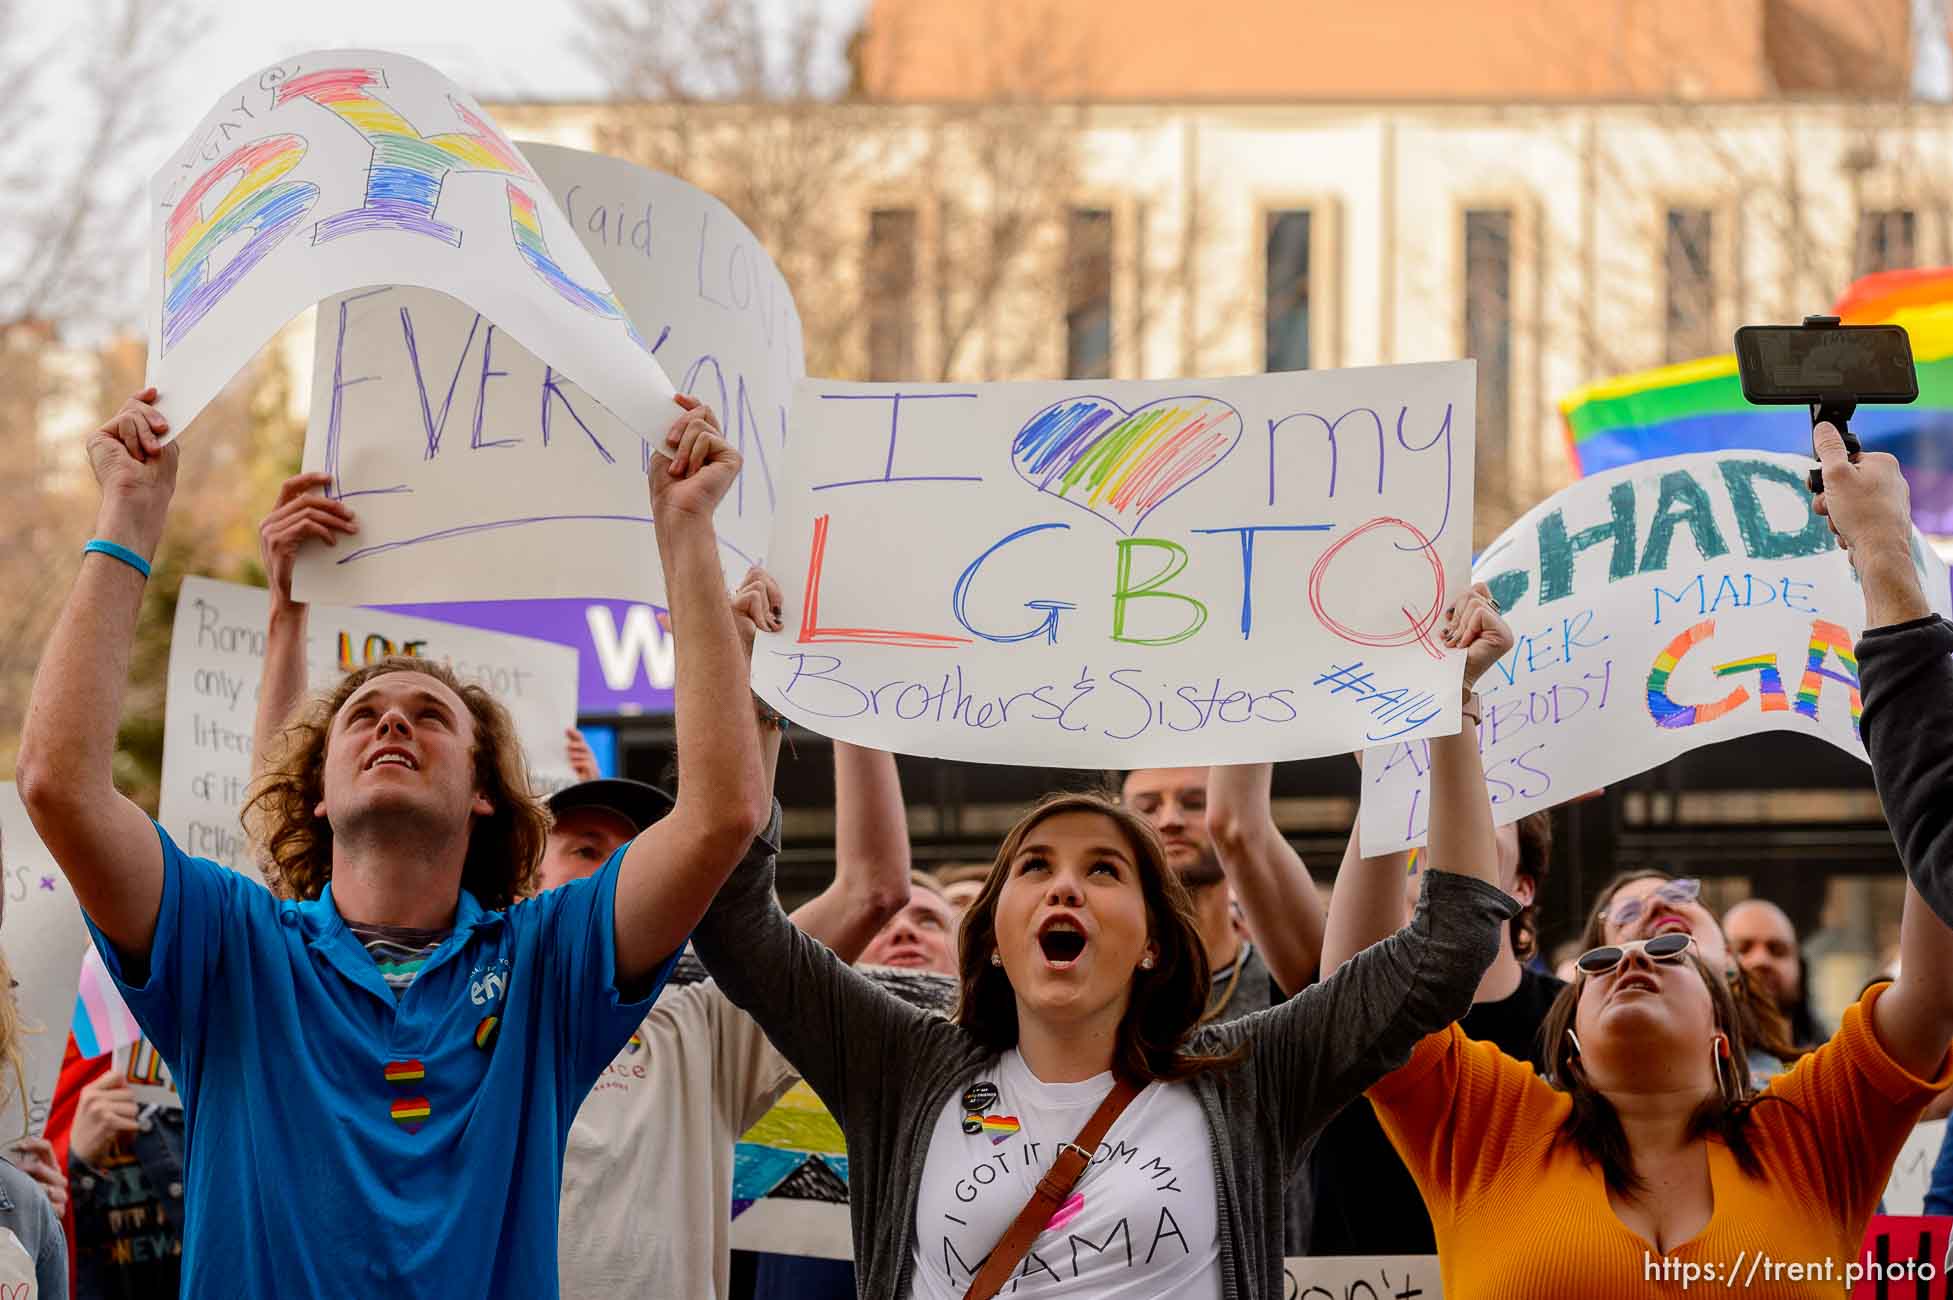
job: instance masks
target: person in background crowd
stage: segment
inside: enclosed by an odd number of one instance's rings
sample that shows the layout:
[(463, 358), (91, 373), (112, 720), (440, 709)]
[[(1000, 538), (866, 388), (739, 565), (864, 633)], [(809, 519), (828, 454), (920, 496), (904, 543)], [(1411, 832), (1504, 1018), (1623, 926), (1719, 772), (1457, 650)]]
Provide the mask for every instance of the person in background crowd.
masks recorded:
[(1722, 972), (1734, 995), (1747, 1049), (1746, 1063), (1753, 1089), (1759, 1089), (1792, 1065), (1804, 1054), (1792, 1040), (1788, 1021), (1767, 991), (1735, 961), (1727, 937), (1713, 914), (1700, 900), (1701, 882), (1694, 878), (1678, 878), (1658, 869), (1646, 868), (1621, 873), (1605, 886), (1593, 906), (1582, 935), (1583, 950), (1671, 933), (1688, 933), (1695, 941), (1695, 953), (1713, 969)]
[[(792, 928), (773, 897), (771, 873), (756, 860), (730, 878), (694, 935), (699, 954), (736, 1004), (752, 1013), (832, 1111), (847, 1139), (859, 1295), (957, 1300), (1028, 1200), (1043, 1170), (1108, 1098), (1131, 1097), (1103, 1138), (1132, 1159), (1094, 1162), (1010, 1273), (1018, 1281), (1072, 1282), (1066, 1293), (1238, 1297), (1281, 1294), (1285, 1189), (1312, 1134), (1362, 1088), (1393, 1066), (1409, 1043), (1462, 1013), (1515, 906), (1494, 884), (1494, 836), (1473, 725), (1433, 741), (1433, 871), (1413, 925), (1355, 957), (1347, 969), (1260, 1015), (1204, 1024), (1211, 978), (1194, 907), (1155, 830), (1129, 807), (1090, 794), (1052, 795), (1005, 835), (983, 893), (965, 916), (959, 947), (961, 994), (953, 1020), (928, 1015), (886, 992)], [(1447, 614), (1445, 642), (1471, 647), (1485, 624), (1477, 594)]]
[[(1437, 1238), (1415, 1181), (1385, 1134), (1368, 1102), (1352, 1103), (1326, 1127), (1317, 1143), (1309, 1168), (1314, 1187), (1310, 1251), (1317, 1255), (1429, 1255), (1437, 1252)], [(1537, 948), (1536, 915), (1550, 866), (1552, 835), (1550, 814), (1538, 812), (1497, 829), (1498, 880), (1502, 889), (1520, 904), (1494, 960), (1475, 990), (1472, 1007), (1458, 1023), (1466, 1038), (1491, 1045), (1531, 1067), (1538, 1053), (1541, 1026), (1565, 983), (1528, 965)], [(1331, 913), (1332, 926), (1350, 926), (1352, 934), (1339, 942), (1345, 952), (1363, 936), (1390, 932), (1415, 905), (1424, 872), (1409, 875), (1410, 852), (1363, 858), (1353, 829), (1337, 879), (1337, 901)], [(1501, 626), (1494, 640), (1509, 645), (1510, 633)]]
[[(1233, 766), (1138, 769), (1124, 775), (1120, 799), (1149, 822), (1160, 835), (1170, 863), (1193, 901), (1201, 938), (1209, 958), (1214, 1001), (1207, 1018), (1225, 1021), (1266, 1008), (1305, 986), (1314, 976), (1320, 949), (1324, 914), (1320, 897), (1300, 859), (1274, 823), (1271, 804), (1272, 763)], [(1234, 926), (1230, 898), (1238, 898), (1250, 933), (1262, 938), (1260, 943), (1241, 941)]]
[(1810, 1006), (1806, 965), (1791, 918), (1773, 902), (1753, 898), (1737, 903), (1726, 912), (1721, 923), (1733, 955), (1752, 982), (1769, 995), (1788, 1023), (1790, 1043), (1800, 1049), (1807, 1049), (1829, 1036), (1820, 1029)]
[[(559, 1276), (565, 1297), (655, 1293), (723, 1300), (730, 1296), (730, 1242), (734, 1144), (798, 1077), (757, 1028), (707, 980), (669, 989), (657, 1000), (577, 1112), (565, 1153), (559, 1223)], [(892, 754), (835, 743), (837, 796), (836, 876), (828, 888), (792, 914), (796, 926), (850, 960), (906, 902), (910, 852)], [(552, 821), (538, 873), (539, 894), (594, 875), (623, 847), (672, 812), (673, 796), (645, 782), (601, 777), (586, 739), (572, 727), (565, 737), (567, 761), (579, 780), (547, 798)], [(351, 535), (358, 523), (351, 511), (324, 511), (323, 476), (299, 475), (287, 481), (260, 532), (265, 568), (274, 583), (274, 617), (264, 677), (291, 692), (260, 694), (257, 751), (269, 755), (302, 690), (308, 610), (290, 597), (289, 578), (298, 545), (319, 535), (296, 521), (315, 517), (330, 536)], [(780, 591), (771, 576), (755, 566), (730, 599), (734, 620), (748, 660), (758, 627), (777, 628)], [(772, 789), (782, 738), (780, 715), (753, 700), (766, 789)]]
[[(1848, 463), (1836, 432), (1823, 424), (1817, 436), (1826, 492), (1816, 503), (1843, 537), (1866, 599), (1865, 632), (1856, 649), (1864, 696), (1860, 727), (1909, 879), (1901, 919), (1902, 966), (1894, 983), (1874, 985), (1846, 1014), (1837, 1034), (1756, 1095), (1743, 1068), (1745, 1023), (1724, 966), (1700, 955), (1701, 938), (1687, 924), (1663, 924), (1586, 952), (1548, 1020), (1546, 1051), (1552, 1085), (1520, 1063), (1450, 1027), (1422, 1041), (1408, 1064), (1368, 1091), (1386, 1130), (1416, 1177), (1436, 1225), (1446, 1300), (1540, 1300), (1676, 1289), (1681, 1265), (1709, 1265), (1729, 1284), (1738, 1259), (1831, 1260), (1838, 1275), (1859, 1254), (1866, 1225), (1917, 1114), (1953, 1081), (1953, 930), (1926, 900), (1953, 900), (1953, 663), (1953, 627), (1932, 615), (1912, 566), (1905, 485), (1889, 455)], [(1837, 1279), (1781, 1271), (1743, 1276), (1743, 1293), (1769, 1300), (1837, 1295)], [(1364, 936), (1336, 936), (1325, 963), (1343, 958)]]
[(21, 741), (16, 783), (43, 841), (72, 883), (107, 969), (181, 1090), (189, 1139), (183, 1290), (189, 1295), (326, 1293), (387, 1288), (408, 1294), (557, 1294), (556, 1219), (563, 1151), (574, 1110), (645, 1015), (703, 906), (753, 843), (766, 798), (754, 728), (723, 724), (751, 707), (745, 662), (723, 588), (712, 516), (741, 465), (710, 414), (689, 397), (651, 463), (649, 493), (677, 638), (687, 647), (676, 687), (682, 787), (675, 810), (621, 851), (595, 876), (520, 902), (543, 850), (548, 813), (531, 795), (506, 710), (437, 664), (394, 658), (352, 673), (311, 708), (289, 753), (255, 794), (254, 819), (292, 902), (236, 873), (188, 855), (115, 789), (110, 771), (134, 628), (182, 454), (148, 389), (91, 434), (87, 451), (103, 496), (96, 532), (38, 671)]
[(958, 864), (937, 869), (932, 873), (940, 883), (942, 896), (949, 902), (959, 921), (962, 915), (981, 892), (983, 882), (987, 878), (989, 867), (979, 864)]
[(960, 917), (937, 878), (924, 871), (911, 872), (912, 886), (907, 904), (891, 917), (859, 955), (858, 965), (924, 970), (952, 976), (956, 973), (956, 930)]
[(178, 1294), (185, 1211), (184, 1161), (185, 1133), (182, 1108), (137, 1102), (124, 1075), (112, 1068), (113, 1055), (85, 1058), (73, 1056), (86, 1078), (79, 1090), (69, 1140), (67, 1161), (72, 1195), (72, 1270), (76, 1300), (149, 1300)]

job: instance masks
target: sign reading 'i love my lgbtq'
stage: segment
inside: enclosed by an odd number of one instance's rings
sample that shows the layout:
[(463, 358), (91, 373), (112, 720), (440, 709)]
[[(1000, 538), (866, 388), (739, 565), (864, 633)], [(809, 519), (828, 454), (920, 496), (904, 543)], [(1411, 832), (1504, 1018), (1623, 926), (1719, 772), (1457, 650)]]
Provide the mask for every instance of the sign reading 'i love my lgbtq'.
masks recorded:
[(1095, 768), (1261, 761), (1319, 756), (1458, 729), (1462, 659), (1435, 642), (1443, 608), (1467, 580), (1471, 527), (1474, 367), (1450, 363), (1203, 380), (874, 386), (805, 380), (795, 392), (791, 457), (776, 508), (767, 565), (786, 588), (785, 630), (761, 641), (752, 664), (755, 689), (790, 718), (835, 738), (889, 750), (975, 761)]

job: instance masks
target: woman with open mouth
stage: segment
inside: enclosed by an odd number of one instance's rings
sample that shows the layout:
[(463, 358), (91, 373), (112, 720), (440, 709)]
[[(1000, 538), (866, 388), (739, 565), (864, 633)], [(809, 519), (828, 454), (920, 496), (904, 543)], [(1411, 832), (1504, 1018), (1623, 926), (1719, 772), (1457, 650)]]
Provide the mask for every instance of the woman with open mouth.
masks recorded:
[[(734, 874), (694, 936), (697, 951), (731, 1000), (752, 1015), (833, 1112), (846, 1134), (858, 1290), (863, 1296), (952, 1300), (996, 1294), (1104, 1298), (1280, 1296), (1284, 1189), (1310, 1139), (1335, 1112), (1404, 1060), (1415, 1043), (1463, 1014), (1516, 906), (1497, 886), (1492, 819), (1476, 748), (1476, 696), (1468, 695), (1460, 735), (1432, 739), (1431, 869), (1413, 922), (1282, 1005), (1229, 1023), (1199, 1027), (1210, 978), (1186, 894), (1149, 823), (1107, 798), (1082, 793), (1049, 797), (1008, 832), (962, 927), (960, 1001), (950, 1020), (929, 1016), (886, 994), (787, 923), (765, 864)], [(1445, 644), (1466, 649), (1466, 689), (1513, 642), (1487, 592), (1477, 587), (1446, 613)]]

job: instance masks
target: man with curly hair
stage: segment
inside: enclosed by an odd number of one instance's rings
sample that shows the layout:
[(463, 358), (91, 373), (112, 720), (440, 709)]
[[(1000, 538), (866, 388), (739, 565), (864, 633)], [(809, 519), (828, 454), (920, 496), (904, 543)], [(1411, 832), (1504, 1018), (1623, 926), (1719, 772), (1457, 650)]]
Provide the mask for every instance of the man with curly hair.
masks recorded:
[(686, 650), (676, 689), (682, 793), (671, 813), (616, 852), (596, 874), (523, 902), (547, 834), (548, 814), (530, 792), (507, 712), (489, 695), (420, 660), (387, 661), (348, 676), (301, 721), (256, 805), (258, 830), (289, 898), (181, 850), (113, 787), (112, 762), (136, 616), (173, 492), (180, 451), (146, 389), (89, 437), (88, 454), (103, 495), (95, 534), (41, 665), (22, 736), (16, 780), (33, 821), (82, 902), (97, 947), (144, 1031), (167, 1060), (185, 1105), (187, 1161), (183, 1295), (557, 1295), (557, 1201), (566, 1136), (577, 1106), (638, 1025), (711, 896), (754, 842), (768, 805), (755, 727), (725, 724), (752, 715), (746, 664), (724, 589), (712, 514), (741, 466), (710, 411), (688, 398), (650, 465), (650, 501), (675, 634)]

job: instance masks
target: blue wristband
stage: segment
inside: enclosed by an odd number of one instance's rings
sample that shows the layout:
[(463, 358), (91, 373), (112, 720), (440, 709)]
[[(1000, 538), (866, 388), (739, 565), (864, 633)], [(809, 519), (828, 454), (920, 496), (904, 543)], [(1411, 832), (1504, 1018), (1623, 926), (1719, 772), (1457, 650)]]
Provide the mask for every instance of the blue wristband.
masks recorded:
[(99, 553), (120, 561), (135, 569), (146, 581), (151, 575), (151, 564), (133, 550), (114, 542), (99, 538), (88, 541), (83, 548), (85, 554), (90, 552)]

